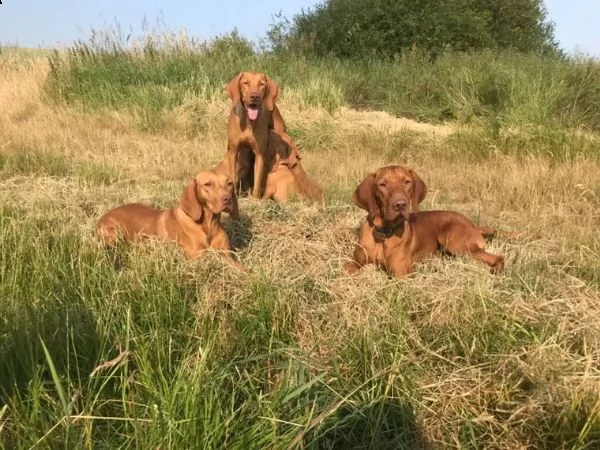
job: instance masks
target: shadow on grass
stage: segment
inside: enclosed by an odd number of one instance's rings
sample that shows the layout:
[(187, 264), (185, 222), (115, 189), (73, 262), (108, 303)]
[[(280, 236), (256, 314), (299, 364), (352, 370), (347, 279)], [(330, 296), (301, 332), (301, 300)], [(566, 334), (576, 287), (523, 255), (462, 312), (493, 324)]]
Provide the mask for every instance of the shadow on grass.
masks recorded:
[[(75, 398), (71, 390), (82, 378), (89, 375), (96, 365), (103, 346), (103, 338), (98, 334), (96, 326), (97, 320), (91, 309), (78, 302), (63, 303), (58, 299), (53, 302), (47, 302), (41, 307), (33, 302), (21, 310), (11, 318), (11, 326), (5, 327), (0, 350), (1, 365), (0, 370), (0, 403), (11, 404), (15, 402), (20, 405), (26, 399), (41, 401), (45, 411), (42, 415), (33, 401), (27, 408), (32, 417), (37, 416), (41, 427), (59, 405), (49, 398), (57, 399), (61, 388), (66, 390), (67, 396), (73, 402)], [(58, 378), (59, 386), (53, 376), (53, 370)], [(44, 353), (44, 345), (48, 350), (48, 357)]]
[(312, 442), (305, 442), (307, 448), (339, 450), (363, 448), (383, 450), (384, 449), (422, 449), (429, 448), (417, 424), (413, 407), (409, 404), (383, 398), (363, 405), (358, 404), (341, 408), (325, 422), (324, 429), (316, 435)]
[(244, 213), (242, 213), (239, 220), (237, 221), (230, 218), (223, 220), (223, 226), (230, 240), (233, 250), (239, 250), (247, 248), (253, 237), (252, 225), (252, 221), (251, 217)]

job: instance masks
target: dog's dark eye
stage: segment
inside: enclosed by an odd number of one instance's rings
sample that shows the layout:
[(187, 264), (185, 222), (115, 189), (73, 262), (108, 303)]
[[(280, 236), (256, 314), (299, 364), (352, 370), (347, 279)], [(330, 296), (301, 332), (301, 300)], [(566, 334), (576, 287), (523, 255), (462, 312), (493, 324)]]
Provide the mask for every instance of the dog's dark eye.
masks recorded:
[(210, 188), (213, 187), (213, 182), (207, 182), (202, 185), (206, 188)]
[(409, 179), (405, 179), (404, 182), (405, 185), (410, 185), (412, 181)]
[(382, 188), (386, 188), (386, 186), (387, 186), (385, 182), (380, 182), (379, 181), (378, 186)]

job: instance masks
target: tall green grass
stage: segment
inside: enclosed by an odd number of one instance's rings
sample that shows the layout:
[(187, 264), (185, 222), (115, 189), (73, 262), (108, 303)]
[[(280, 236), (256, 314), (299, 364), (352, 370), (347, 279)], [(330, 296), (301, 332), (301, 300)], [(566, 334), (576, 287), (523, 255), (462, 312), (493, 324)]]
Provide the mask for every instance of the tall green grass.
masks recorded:
[[(589, 352), (583, 338), (561, 329), (564, 319), (545, 298), (557, 298), (569, 276), (558, 266), (549, 267), (543, 259), (528, 257), (500, 281), (487, 281), (476, 267), (463, 281), (462, 292), (449, 293), (445, 300), (421, 293), (418, 279), (405, 284), (379, 277), (364, 299), (356, 292), (346, 299), (330, 292), (337, 281), (291, 274), (283, 280), (262, 273), (238, 279), (216, 259), (185, 263), (172, 246), (140, 249), (119, 246), (111, 253), (69, 230), (56, 211), (49, 213), (54, 220), (33, 217), (24, 210), (3, 208), (0, 212), (0, 358), (0, 399), (7, 408), (0, 436), (3, 448), (288, 448), (292, 444), (314, 449), (359, 448), (433, 448), (454, 438), (456, 447), (503, 447), (519, 441), (540, 448), (588, 448), (600, 438), (600, 425), (592, 389), (555, 387), (552, 380), (560, 380), (563, 354), (542, 362), (543, 370), (521, 361), (521, 352), (552, 341), (563, 352)], [(338, 341), (299, 344), (299, 338), (306, 327), (338, 329)], [(541, 310), (514, 315), (515, 299), (527, 295)], [(423, 432), (416, 417), (427, 411), (430, 434)], [(320, 220), (326, 224), (337, 215), (332, 209)], [(513, 418), (532, 405), (530, 415)], [(262, 221), (270, 212), (254, 213)], [(556, 279), (556, 285), (547, 286), (545, 279)], [(282, 223), (293, 224), (292, 216)]]
[[(3, 209), (0, 213), (0, 303), (2, 320), (0, 347), (0, 400), (9, 407), (10, 420), (3, 422), (0, 443), (6, 448), (28, 448), (38, 445), (44, 448), (119, 448), (133, 445), (144, 448), (284, 448), (296, 439), (318, 449), (321, 442), (376, 445), (380, 448), (396, 448), (416, 442), (417, 434), (413, 409), (401, 386), (389, 385), (389, 371), (363, 365), (360, 373), (328, 372), (311, 367), (292, 336), (296, 320), (294, 302), (303, 298), (314, 298), (314, 285), (301, 280), (291, 285), (259, 278), (241, 288), (235, 309), (224, 305), (201, 314), (196, 308), (205, 301), (205, 293), (219, 266), (204, 266), (198, 274), (193, 264), (183, 265), (177, 253), (167, 253), (155, 260), (118, 248), (110, 254), (47, 222), (30, 219), (20, 210)], [(359, 346), (346, 356), (358, 364), (367, 348)], [(401, 363), (397, 350), (378, 365)]]
[(198, 42), (184, 36), (170, 35), (148, 36), (135, 43), (124, 42), (116, 32), (94, 33), (90, 41), (77, 43), (65, 53), (56, 53), (50, 58), (51, 72), (47, 88), (53, 98), (94, 108), (129, 108), (143, 111), (150, 127), (159, 126), (161, 113), (191, 100), (200, 102), (221, 94), (224, 85), (239, 71), (254, 70), (266, 72), (287, 90), (292, 91), (309, 105), (335, 110), (341, 106), (382, 110), (397, 116), (408, 116), (423, 121), (457, 120), (466, 124), (475, 120), (492, 120), (508, 126), (527, 124), (578, 127), (600, 131), (600, 64), (592, 60), (545, 56), (512, 52), (446, 53), (434, 59), (416, 50), (394, 60), (342, 60), (334, 58), (321, 59), (255, 50), (251, 44), (234, 33), (208, 42)]

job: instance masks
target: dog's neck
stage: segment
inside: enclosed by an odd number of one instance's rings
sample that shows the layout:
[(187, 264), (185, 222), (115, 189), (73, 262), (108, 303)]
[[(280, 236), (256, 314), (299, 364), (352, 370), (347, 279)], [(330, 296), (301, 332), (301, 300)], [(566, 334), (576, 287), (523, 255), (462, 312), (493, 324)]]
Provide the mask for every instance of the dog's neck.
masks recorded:
[(210, 237), (216, 229), (220, 228), (220, 221), (221, 213), (215, 213), (211, 211), (208, 207), (203, 207), (203, 216), (200, 221), (195, 221), (196, 224), (202, 227), (202, 228)]
[(172, 214), (180, 214), (186, 218), (186, 222), (192, 227), (199, 227), (209, 236), (213, 234), (215, 230), (220, 229), (220, 221), (221, 213), (213, 213), (207, 206), (202, 206), (203, 212), (202, 216), (199, 220), (195, 220), (189, 216), (183, 211), (172, 210)]
[(307, 177), (306, 174), (301, 166), (299, 162), (292, 167), (289, 167), (291, 172), (292, 172), (297, 181), (301, 182), (305, 181)]
[(372, 219), (368, 221), (373, 228), (373, 236), (376, 242), (382, 242), (394, 235), (398, 235), (401, 236), (404, 232), (406, 220), (404, 219), (394, 222), (390, 222), (384, 221), (382, 228), (374, 225)]

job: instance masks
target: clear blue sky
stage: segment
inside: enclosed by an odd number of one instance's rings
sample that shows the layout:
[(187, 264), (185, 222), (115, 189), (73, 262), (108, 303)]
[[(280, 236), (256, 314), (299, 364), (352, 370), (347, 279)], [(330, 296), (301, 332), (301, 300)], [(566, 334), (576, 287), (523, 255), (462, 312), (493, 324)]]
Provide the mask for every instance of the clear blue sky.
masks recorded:
[[(281, 11), (283, 15), (290, 18), (302, 9), (315, 4), (316, 0), (223, 0), (219, 1), (199, 0), (106, 0), (99, 2), (80, 0), (1, 0), (0, 11), (0, 44), (28, 47), (52, 47), (70, 43), (79, 38), (87, 38), (92, 28), (99, 29), (118, 23), (125, 33), (131, 30), (138, 34), (144, 16), (152, 26), (160, 19), (163, 30), (175, 31), (185, 28), (190, 35), (204, 39), (230, 31), (235, 27), (244, 35), (253, 40), (263, 37), (274, 15)], [(600, 57), (600, 0), (544, 0), (550, 17), (556, 23), (556, 36), (562, 48), (568, 51), (576, 50)]]

